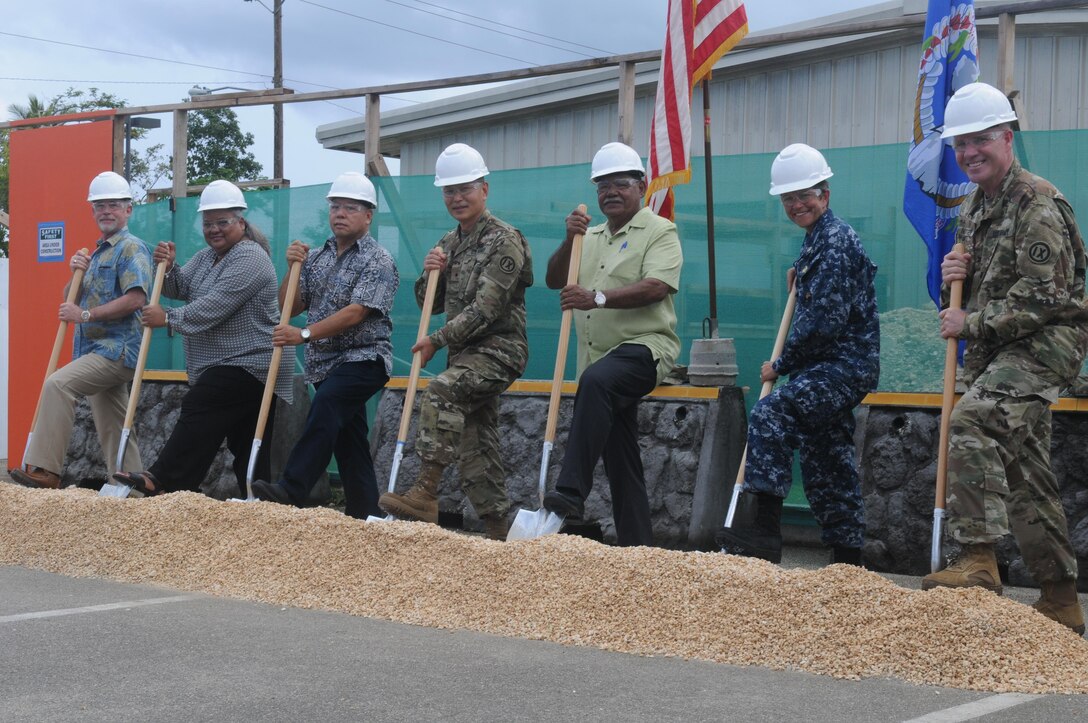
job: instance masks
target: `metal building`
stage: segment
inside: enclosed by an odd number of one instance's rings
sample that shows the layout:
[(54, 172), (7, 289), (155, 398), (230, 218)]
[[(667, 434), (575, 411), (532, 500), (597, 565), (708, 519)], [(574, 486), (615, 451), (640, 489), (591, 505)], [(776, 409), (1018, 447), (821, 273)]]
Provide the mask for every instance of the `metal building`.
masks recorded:
[[(877, 30), (829, 39), (788, 41), (756, 49), (736, 49), (717, 64), (710, 87), (713, 155), (776, 152), (791, 142), (805, 142), (819, 148), (854, 147), (907, 142), (918, 75), (920, 25), (907, 29)], [(599, 146), (620, 137), (619, 72), (616, 67), (519, 82), (381, 113), (381, 155), (400, 159), (401, 175), (432, 174), (434, 159), (451, 142), (467, 142), (481, 151), (493, 170), (587, 163)], [(1023, 130), (1088, 129), (1088, 8), (1017, 14), (1014, 21), (982, 18), (978, 23), (981, 81), (1020, 91)], [(880, 23), (926, 12), (925, 0), (894, 0), (857, 11), (749, 36), (770, 38), (811, 28)], [(659, 63), (644, 62), (635, 67), (632, 145), (646, 155)], [(325, 148), (362, 152), (367, 135), (363, 118), (322, 125), (315, 134)], [(975, 2), (977, 15), (994, 6), (1038, 6), (1040, 2), (1010, 3)], [(999, 78), (1001, 64), (1012, 69), (1011, 78)], [(692, 101), (697, 114), (702, 102), (697, 88)], [(693, 143), (693, 154), (702, 155), (702, 143)]]

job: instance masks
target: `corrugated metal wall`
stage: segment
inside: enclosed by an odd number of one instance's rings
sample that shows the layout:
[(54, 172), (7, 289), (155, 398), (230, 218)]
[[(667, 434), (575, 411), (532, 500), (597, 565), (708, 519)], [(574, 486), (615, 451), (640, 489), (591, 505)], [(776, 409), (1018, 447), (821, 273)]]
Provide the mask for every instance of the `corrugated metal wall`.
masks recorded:
[[(741, 69), (720, 71), (711, 84), (712, 145), (714, 155), (776, 152), (793, 141), (826, 148), (905, 143), (909, 136), (919, 57), (918, 42), (900, 34), (890, 39), (871, 39), (847, 46), (841, 45), (811, 53), (809, 63), (797, 55)], [(432, 174), (434, 159), (451, 142), (465, 142), (479, 149), (493, 170), (587, 163), (597, 148), (618, 136), (618, 108), (615, 100), (594, 105), (563, 107), (505, 121), (488, 118), (485, 125), (434, 137), (403, 141), (400, 172), (405, 175)], [(1015, 48), (1015, 83), (1022, 91), (1029, 130), (1088, 128), (1088, 38), (1083, 23), (1064, 27), (1019, 25)], [(643, 87), (635, 103), (634, 146), (645, 156), (653, 107), (652, 88)], [(996, 28), (980, 28), (981, 81), (996, 83)], [(702, 156), (701, 97), (697, 89), (693, 102), (693, 154)]]

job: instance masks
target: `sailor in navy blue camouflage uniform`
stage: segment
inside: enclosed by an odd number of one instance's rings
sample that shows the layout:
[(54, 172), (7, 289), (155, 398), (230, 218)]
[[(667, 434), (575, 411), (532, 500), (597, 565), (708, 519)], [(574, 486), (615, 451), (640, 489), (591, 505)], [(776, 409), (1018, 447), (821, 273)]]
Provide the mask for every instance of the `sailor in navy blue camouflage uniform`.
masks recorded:
[(793, 144), (781, 152), (772, 166), (771, 194), (779, 195), (788, 218), (806, 230), (799, 257), (787, 274), (790, 288), (796, 287), (797, 301), (791, 330), (780, 357), (762, 364), (761, 379), (767, 383), (787, 374), (790, 379), (754, 406), (749, 425), (744, 488), (733, 527), (721, 530), (717, 540), (725, 552), (763, 558), (778, 563), (781, 559), (780, 519), (782, 504), (792, 485), (793, 450), (800, 449), (802, 483), (811, 508), (822, 529), (822, 541), (833, 549), (832, 561), (860, 565), (865, 526), (853, 441), (855, 408), (876, 386), (879, 374), (879, 318), (874, 289), (876, 270), (853, 229), (829, 210), (831, 170), (820, 152), (804, 144)]

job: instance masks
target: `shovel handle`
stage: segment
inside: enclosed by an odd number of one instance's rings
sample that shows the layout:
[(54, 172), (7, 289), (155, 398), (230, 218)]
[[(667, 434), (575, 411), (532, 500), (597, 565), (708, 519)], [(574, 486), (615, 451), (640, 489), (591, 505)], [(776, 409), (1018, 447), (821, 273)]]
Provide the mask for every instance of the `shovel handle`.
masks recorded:
[[(270, 410), (284, 347), (280, 346), (273, 347), (258, 419), (254, 434), (255, 443), (262, 439)], [(289, 270), (288, 284), (281, 314), (280, 325), (285, 325), (289, 323), (292, 316), (293, 304), (297, 291), (302, 266), (302, 262), (293, 262)], [(254, 446), (252, 457), (259, 448), (259, 444)]]
[[(68, 322), (60, 321), (52, 350), (43, 381), (42, 391), (44, 391), (44, 382), (58, 367), (60, 355), (67, 332)], [(75, 269), (73, 273), (66, 299), (66, 303), (76, 303), (82, 290), (82, 285), (85, 269)], [(31, 425), (31, 431), (36, 424), (42, 403), (42, 396), (40, 392), (40, 394)], [(89, 248), (81, 248), (78, 253), (89, 256)]]
[[(124, 429), (131, 429), (133, 424), (143, 375), (149, 350), (152, 331), (151, 327), (144, 327), (138, 355), (137, 365), (134, 372), (124, 424)], [(159, 303), (166, 270), (166, 261), (162, 261), (157, 266), (149, 305), (155, 305)]]
[[(932, 545), (933, 552), (931, 561), (934, 566), (938, 565), (939, 552), (942, 534), (940, 521), (943, 517), (946, 501), (947, 473), (950, 417), (955, 401), (955, 384), (958, 344), (957, 338), (948, 338), (946, 346), (941, 415), (938, 448), (937, 470), (935, 491), (934, 518)], [(962, 309), (963, 280), (957, 280), (950, 283), (950, 299), (948, 309)], [(964, 253), (964, 244), (956, 243), (952, 250), (958, 253)]]
[[(771, 354), (771, 362), (781, 356), (788, 334), (796, 304), (796, 285), (789, 294)], [(736, 479), (735, 486), (739, 490), (743, 486), (747, 447), (745, 445)], [(774, 381), (768, 381), (763, 383), (760, 394), (758, 399), (762, 399), (770, 394), (774, 387)], [(726, 525), (728, 527), (735, 509), (736, 494), (735, 493), (727, 515), (728, 521)]]
[[(422, 367), (422, 352), (414, 352), (398, 433), (398, 442), (406, 442), (415, 396)], [(440, 269), (432, 269), (428, 274), (421, 316), (416, 338), (417, 342), (428, 330), (440, 274)], [(441, 250), (440, 245), (435, 248)]]
[[(549, 399), (549, 405), (544, 438), (545, 443), (550, 445), (554, 440), (560, 399), (573, 315), (573, 309), (567, 309), (562, 312), (555, 365)], [(583, 235), (578, 234), (573, 238), (568, 266), (567, 285), (573, 285), (577, 283), (579, 275)], [(586, 204), (580, 204), (577, 208), (578, 212), (585, 214), (588, 210)]]

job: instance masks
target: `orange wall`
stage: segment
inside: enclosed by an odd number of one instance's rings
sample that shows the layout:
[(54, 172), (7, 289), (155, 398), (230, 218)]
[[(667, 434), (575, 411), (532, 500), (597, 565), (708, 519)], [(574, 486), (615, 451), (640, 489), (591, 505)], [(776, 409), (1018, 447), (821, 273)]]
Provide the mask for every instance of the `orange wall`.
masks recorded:
[[(20, 464), (27, 436), (59, 326), (58, 309), (63, 299), (62, 293), (71, 276), (67, 260), (82, 246), (92, 250), (99, 233), (86, 199), (89, 183), (98, 173), (112, 169), (112, 118), (102, 121), (49, 127), (12, 130), (10, 137), (10, 336), (9, 369), (8, 455), (10, 468)], [(39, 223), (64, 222), (64, 248), (61, 261), (39, 262), (38, 249)], [(71, 328), (58, 364), (62, 366), (71, 360)], [(57, 440), (57, 444), (67, 445), (67, 440)]]

